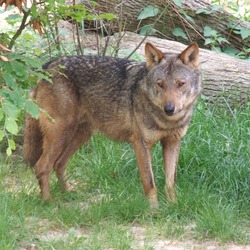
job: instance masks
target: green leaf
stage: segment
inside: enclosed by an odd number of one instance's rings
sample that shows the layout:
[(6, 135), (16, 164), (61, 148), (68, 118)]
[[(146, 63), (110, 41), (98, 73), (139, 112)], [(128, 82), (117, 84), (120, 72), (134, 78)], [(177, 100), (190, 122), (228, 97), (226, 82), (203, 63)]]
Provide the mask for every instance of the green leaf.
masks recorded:
[(240, 31), (241, 36), (243, 40), (249, 37), (250, 35), (250, 29), (241, 28)]
[(8, 143), (10, 148), (13, 150), (17, 149), (16, 148), (16, 145), (14, 141), (15, 140), (9, 139), (8, 138)]
[(184, 32), (181, 28), (175, 28), (172, 33), (173, 33), (173, 35), (177, 37), (181, 37), (187, 40), (188, 40), (188, 38)]
[(210, 38), (206, 38), (205, 41), (204, 45), (213, 44), (214, 40)]
[(210, 26), (205, 26), (204, 29), (204, 36), (206, 37), (210, 37), (217, 36), (217, 31), (212, 29)]
[(16, 122), (13, 118), (7, 117), (6, 116), (5, 122), (5, 126), (6, 130), (12, 134), (16, 135), (18, 132), (18, 126)]
[(73, 13), (72, 11), (71, 15), (72, 19), (76, 20), (78, 22), (82, 22), (86, 15), (87, 14), (83, 12)]
[(40, 73), (42, 72), (37, 72), (33, 71), (32, 74), (33, 76), (39, 79), (43, 79), (51, 83), (52, 83), (52, 80), (48, 73), (49, 72)]
[(86, 20), (99, 20), (100, 19), (98, 15), (92, 14), (87, 14), (85, 17)]
[(53, 0), (48, 0), (49, 5), (49, 9), (52, 10), (55, 8), (55, 1)]
[(10, 147), (8, 147), (6, 151), (7, 156), (10, 156), (12, 153), (12, 151)]
[(155, 29), (150, 25), (146, 25), (142, 27), (139, 32), (140, 35), (152, 35), (156, 33), (158, 31)]
[(39, 115), (39, 108), (34, 102), (28, 101), (26, 103), (26, 110), (33, 118), (38, 119)]
[(195, 22), (193, 18), (192, 17), (188, 15), (184, 9), (180, 9), (179, 12), (180, 14), (184, 15), (185, 18), (192, 23), (195, 24)]
[(216, 5), (218, 4), (214, 5), (212, 5), (212, 11), (223, 10), (224, 8), (224, 6), (222, 5), (218, 5), (220, 4)]
[[(11, 72), (13, 72), (13, 69), (10, 63), (11, 62), (5, 62), (3, 65), (3, 67), (4, 71)], [(7, 56), (11, 59), (12, 59), (11, 56), (12, 55)]]
[(211, 49), (212, 51), (221, 52), (221, 48), (216, 46), (212, 46)]
[(24, 63), (17, 61), (12, 61), (11, 63), (12, 67), (15, 72), (17, 76), (25, 76), (26, 74), (26, 68), (24, 64)]
[(65, 0), (56, 0), (57, 3), (61, 4), (65, 4)]
[(23, 108), (25, 103), (25, 101), (22, 95), (20, 95), (20, 93), (16, 91), (11, 91), (10, 90), (9, 95), (12, 101), (15, 105), (16, 106), (20, 108)]
[(235, 12), (239, 11), (239, 9), (240, 9), (238, 5), (232, 2), (229, 2), (227, 6), (229, 8)]
[(99, 18), (109, 20), (109, 21), (115, 19), (116, 17), (117, 16), (112, 13), (102, 13), (104, 14), (100, 14), (99, 17)]
[(208, 15), (212, 13), (213, 11), (214, 10), (209, 10), (201, 8), (202, 9), (198, 9), (196, 12), (196, 14), (204, 14)]
[[(34, 34), (27, 33), (23, 33), (25, 34), (22, 34), (22, 38), (28, 42), (30, 43), (28, 44), (35, 42), (37, 42), (37, 36), (36, 38)], [(33, 63), (34, 61), (37, 65), (38, 60), (33, 60)], [(34, 67), (36, 65), (30, 64)]]
[(182, 0), (173, 0), (173, 1), (175, 4), (176, 5), (179, 7), (183, 6), (182, 5)]
[(16, 79), (16, 77), (11, 73), (7, 71), (4, 71), (2, 75), (3, 78), (5, 82), (5, 84), (9, 86), (10, 88), (15, 89), (17, 88)]
[(59, 5), (57, 10), (59, 14), (64, 15), (62, 14), (66, 14), (63, 16), (67, 16), (68, 13), (66, 12), (69, 10), (70, 6)]
[[(39, 68), (41, 67), (43, 63), (39, 60), (36, 58), (37, 59), (33, 59), (33, 58), (18, 54), (16, 54), (15, 57), (15, 59), (19, 59), (23, 61), (23, 63), (24, 61), (26, 65), (23, 66), (26, 68), (28, 67), (26, 66), (36, 67), (34, 68)], [(29, 35), (27, 34), (22, 35), (25, 37), (25, 35)], [(27, 38), (30, 40), (31, 40), (28, 36)]]
[(229, 55), (233, 56), (237, 55), (240, 51), (230, 46), (227, 46), (223, 49), (224, 53), (225, 53)]
[(222, 43), (226, 43), (230, 44), (230, 43), (227, 39), (222, 37), (218, 37), (216, 40), (221, 44)]
[(0, 142), (3, 140), (4, 136), (4, 131), (2, 130), (0, 130)]
[(22, 21), (22, 16), (19, 14), (10, 14), (7, 18), (6, 16), (6, 20), (8, 24), (13, 25)]
[(229, 29), (233, 29), (237, 30), (237, 27), (234, 26), (236, 25), (231, 22), (229, 22), (228, 21), (227, 26)]
[(6, 116), (7, 116), (14, 120), (16, 119), (18, 114), (20, 110), (21, 109), (19, 109), (15, 106), (9, 102), (8, 101), (4, 101), (6, 102), (2, 103), (2, 108)]
[(3, 111), (0, 107), (0, 121), (3, 119), (4, 115)]
[(139, 15), (137, 19), (140, 20), (141, 20), (145, 19), (149, 17), (153, 17), (157, 15), (159, 11), (159, 9), (151, 5), (149, 5), (145, 7)]
[(37, 5), (36, 4), (32, 4), (31, 9), (30, 7), (31, 14), (33, 18), (37, 18), (38, 16)]

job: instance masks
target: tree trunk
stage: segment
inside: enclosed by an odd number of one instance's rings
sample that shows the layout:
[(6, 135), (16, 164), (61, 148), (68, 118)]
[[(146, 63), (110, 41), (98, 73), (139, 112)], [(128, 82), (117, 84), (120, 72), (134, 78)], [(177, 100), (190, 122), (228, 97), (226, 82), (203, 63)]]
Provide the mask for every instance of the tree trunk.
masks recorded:
[[(202, 95), (212, 102), (221, 102), (219, 101), (228, 102), (232, 106), (236, 104), (242, 105), (250, 100), (250, 65), (249, 61), (240, 60), (222, 53), (220, 53), (204, 49), (200, 49), (200, 62), (202, 74), (203, 90)], [(182, 43), (167, 40), (153, 37), (148, 37), (145, 41), (150, 42), (163, 51), (175, 52), (179, 53), (186, 48), (186, 45), (180, 44)], [(124, 56), (129, 51), (131, 51), (138, 46), (144, 37), (127, 31), (120, 42), (120, 52)], [(144, 60), (144, 43), (136, 50), (137, 56), (141, 57), (141, 60)], [(116, 44), (117, 40), (120, 36), (120, 34), (116, 34), (110, 38), (110, 42)]]
[[(205, 47), (209, 48), (210, 45), (205, 46), (204, 43), (205, 39), (203, 34), (205, 26), (209, 26), (213, 29), (218, 31), (221, 37), (226, 38), (231, 44), (222, 43), (219, 47), (223, 48), (228, 45), (242, 51), (243, 48), (250, 47), (250, 37), (248, 37), (243, 40), (240, 34), (236, 34), (234, 30), (246, 29), (250, 29), (250, 24), (239, 19), (233, 17), (227, 12), (223, 10), (213, 10), (210, 14), (211, 6), (206, 0), (182, 0), (182, 6), (180, 7), (174, 4), (174, 0), (138, 0), (134, 1), (130, 0), (95, 0), (98, 4), (95, 10), (99, 13), (105, 13), (109, 12), (116, 13), (118, 21), (112, 28), (114, 32), (118, 32), (123, 26), (123, 30), (128, 31), (137, 32), (139, 27), (146, 25), (150, 25), (154, 23), (156, 19), (160, 16), (159, 20), (155, 23), (154, 28), (159, 31), (154, 36), (163, 37), (172, 40), (178, 41), (187, 44), (192, 41), (196, 41), (200, 47)], [(149, 18), (147, 18), (140, 23), (137, 18), (146, 5), (152, 5), (156, 7), (160, 10), (157, 16)], [(174, 36), (172, 32), (177, 27), (181, 28), (185, 33), (188, 38), (188, 40), (181, 37)], [(202, 13), (198, 14), (196, 12), (202, 9), (209, 11), (209, 14)], [(230, 23), (233, 28), (227, 28)]]

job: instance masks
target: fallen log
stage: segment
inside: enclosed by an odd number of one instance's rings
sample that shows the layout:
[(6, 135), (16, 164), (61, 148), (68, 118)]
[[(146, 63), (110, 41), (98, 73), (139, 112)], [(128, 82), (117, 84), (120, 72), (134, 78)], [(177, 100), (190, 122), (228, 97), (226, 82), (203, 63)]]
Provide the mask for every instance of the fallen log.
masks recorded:
[[(154, 28), (159, 31), (153, 35), (171, 40), (178, 41), (186, 44), (192, 41), (196, 41), (200, 47), (206, 48), (210, 48), (210, 45), (205, 45), (204, 27), (208, 26), (217, 31), (220, 37), (228, 40), (230, 44), (223, 42), (216, 45), (222, 49), (222, 50), (229, 46), (241, 51), (245, 48), (250, 47), (250, 35), (243, 40), (240, 34), (240, 30), (250, 30), (250, 23), (246, 22), (231, 15), (231, 14), (221, 8), (216, 9), (205, 0), (184, 0), (178, 2), (182, 4), (178, 5), (174, 4), (178, 1), (169, 0), (139, 0), (135, 1), (129, 0), (122, 1), (118, 0), (94, 0), (98, 5), (96, 6), (95, 11), (100, 14), (110, 12), (115, 13), (118, 18), (117, 22), (111, 24), (111, 29), (115, 32), (121, 31), (121, 26), (123, 31), (138, 32), (141, 27), (154, 24)], [(149, 5), (156, 7), (159, 11), (157, 15), (153, 17), (149, 17), (140, 21), (137, 19), (142, 10)], [(173, 33), (174, 28), (181, 28), (184, 32), (188, 39), (188, 41), (181, 36), (176, 37)], [(103, 20), (104, 26), (108, 27), (110, 23)]]
[[(223, 100), (227, 102), (231, 105), (236, 105), (234, 104), (242, 105), (250, 100), (250, 62), (248, 61), (237, 59), (228, 55), (204, 49), (200, 49), (200, 61), (203, 78), (203, 90), (202, 94), (211, 102), (219, 102)], [(177, 42), (171, 41), (154, 37), (149, 37), (140, 45), (140, 43), (144, 37), (131, 32), (126, 32), (123, 36), (120, 42), (120, 53), (125, 56), (124, 52), (133, 51), (139, 44), (140, 46), (136, 51), (137, 55), (144, 61), (144, 46), (145, 42), (150, 42), (160, 49), (164, 51), (176, 52), (179, 53), (187, 46)], [(109, 38), (109, 42), (115, 46), (121, 34), (116, 34)]]

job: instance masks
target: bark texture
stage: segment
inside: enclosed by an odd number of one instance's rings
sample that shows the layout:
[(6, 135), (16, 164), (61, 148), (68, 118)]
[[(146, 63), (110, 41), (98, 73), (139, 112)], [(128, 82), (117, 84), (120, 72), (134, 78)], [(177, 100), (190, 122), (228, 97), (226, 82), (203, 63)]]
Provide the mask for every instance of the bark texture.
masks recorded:
[[(130, 31), (134, 32), (139, 30), (137, 29), (147, 24), (153, 24), (160, 14), (161, 16), (154, 26), (154, 28), (160, 32), (154, 35), (181, 42), (187, 44), (192, 41), (196, 41), (200, 47), (205, 47), (203, 34), (204, 28), (207, 25), (219, 32), (221, 36), (225, 38), (230, 42), (230, 46), (235, 48), (241, 51), (243, 47), (250, 47), (250, 36), (243, 41), (240, 35), (235, 33), (234, 30), (240, 28), (250, 29), (250, 24), (239, 19), (233, 18), (230, 14), (225, 11), (221, 10), (212, 11), (209, 15), (204, 13), (196, 14), (197, 10), (203, 9), (210, 11), (212, 6), (205, 0), (182, 0), (182, 6), (180, 7), (176, 6), (172, 0), (135, 0), (137, 1), (129, 0), (95, 0), (98, 4), (95, 10), (99, 13), (105, 13), (109, 12), (116, 13), (119, 19), (117, 23), (111, 25), (114, 32), (116, 32), (122, 29), (126, 31)], [(146, 5), (152, 5), (156, 7), (160, 10), (158, 15), (155, 17), (144, 19), (139, 25), (139, 20), (136, 19)], [(179, 26), (186, 34), (189, 41), (179, 37), (178, 38), (172, 34), (173, 30)], [(184, 12), (195, 21), (193, 22), (182, 13)], [(228, 27), (229, 22), (234, 29)], [(229, 45), (227, 44), (222, 44), (221, 47)]]
[[(225, 100), (231, 105), (237, 104), (242, 105), (250, 100), (250, 65), (249, 61), (240, 60), (222, 53), (220, 53), (204, 49), (200, 49), (200, 63), (202, 72), (203, 84), (203, 95), (213, 102), (219, 102)], [(175, 52), (179, 53), (186, 48), (186, 45), (180, 44), (182, 43), (167, 40), (153, 37), (148, 37), (140, 47), (136, 51), (137, 55), (144, 61), (144, 48), (145, 42), (150, 42), (163, 51)], [(144, 37), (127, 31), (120, 42), (120, 52), (128, 53), (138, 46)], [(114, 42), (115, 45), (118, 38), (119, 40), (120, 33), (110, 38), (110, 42)]]

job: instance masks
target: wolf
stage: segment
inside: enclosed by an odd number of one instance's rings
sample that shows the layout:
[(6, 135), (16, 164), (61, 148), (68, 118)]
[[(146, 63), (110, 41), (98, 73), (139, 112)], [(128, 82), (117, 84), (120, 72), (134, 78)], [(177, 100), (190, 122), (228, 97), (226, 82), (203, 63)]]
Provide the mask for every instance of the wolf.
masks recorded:
[(148, 42), (145, 46), (145, 63), (110, 57), (86, 56), (63, 56), (44, 65), (44, 69), (51, 74), (52, 83), (43, 79), (32, 91), (31, 95), (40, 108), (39, 118), (35, 119), (27, 114), (24, 139), (24, 160), (35, 168), (35, 174), (39, 184), (42, 198), (46, 200), (51, 198), (49, 186), (50, 173), (54, 170), (62, 189), (70, 191), (70, 185), (66, 176), (66, 166), (70, 158), (81, 145), (88, 141), (95, 131), (99, 131), (114, 140), (131, 143), (134, 149), (145, 196), (147, 197), (152, 207), (157, 206), (157, 190), (152, 169), (151, 156), (151, 148), (158, 141), (162, 144), (166, 185), (165, 190), (167, 196), (170, 201), (175, 201), (175, 179), (181, 140), (186, 133), (198, 97), (201, 91), (201, 76), (199, 66), (199, 49), (197, 43), (191, 43), (186, 49), (179, 53), (165, 53)]

